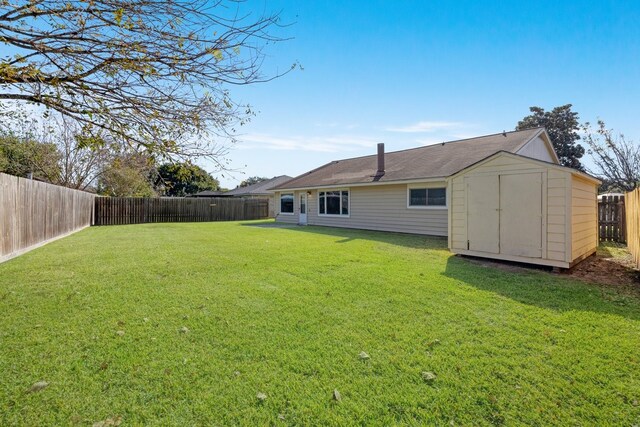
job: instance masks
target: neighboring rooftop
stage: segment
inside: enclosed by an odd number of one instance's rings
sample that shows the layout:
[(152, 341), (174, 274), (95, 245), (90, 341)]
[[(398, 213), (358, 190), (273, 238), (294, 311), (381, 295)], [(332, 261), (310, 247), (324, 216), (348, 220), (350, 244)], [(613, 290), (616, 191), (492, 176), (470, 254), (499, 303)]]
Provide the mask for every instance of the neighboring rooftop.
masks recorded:
[(262, 195), (269, 195), (273, 194), (268, 191), (275, 187), (285, 183), (293, 178), (286, 175), (279, 176), (244, 187), (239, 187), (235, 189), (228, 191), (223, 194), (226, 196), (239, 196)]
[(289, 189), (352, 184), (380, 183), (396, 181), (447, 177), (500, 151), (515, 153), (528, 142), (544, 132), (544, 128), (535, 128), (526, 130), (506, 132), (454, 141), (445, 142), (417, 148), (385, 153), (385, 171), (383, 175), (377, 174), (377, 154), (360, 157), (334, 161), (292, 179), (271, 189)]

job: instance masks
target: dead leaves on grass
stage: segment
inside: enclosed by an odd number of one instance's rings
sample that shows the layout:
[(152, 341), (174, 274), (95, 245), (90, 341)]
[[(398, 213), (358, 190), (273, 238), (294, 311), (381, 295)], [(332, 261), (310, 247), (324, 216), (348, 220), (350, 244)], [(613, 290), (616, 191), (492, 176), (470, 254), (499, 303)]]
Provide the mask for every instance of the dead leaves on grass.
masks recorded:
[(45, 381), (39, 381), (35, 383), (28, 389), (28, 393), (35, 393), (41, 391), (49, 386), (49, 383)]
[(111, 417), (104, 420), (95, 422), (92, 426), (95, 427), (116, 427), (121, 425), (122, 421), (122, 417), (120, 416), (114, 416), (116, 417)]
[(431, 385), (435, 381), (437, 377), (433, 372), (427, 371), (423, 371), (421, 374), (422, 378), (427, 384)]

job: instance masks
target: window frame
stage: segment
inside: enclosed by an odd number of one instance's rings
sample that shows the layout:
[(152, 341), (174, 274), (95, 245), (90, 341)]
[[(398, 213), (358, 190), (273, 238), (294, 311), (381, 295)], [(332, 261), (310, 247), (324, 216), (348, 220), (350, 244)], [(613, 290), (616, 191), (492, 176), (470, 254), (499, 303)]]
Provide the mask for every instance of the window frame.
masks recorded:
[[(295, 215), (295, 192), (284, 192), (279, 194), (279, 214), (282, 215), (286, 215), (291, 216)], [(291, 195), (292, 199), (292, 212), (282, 212), (282, 197), (286, 195)]]
[[(320, 217), (334, 217), (349, 218), (351, 213), (351, 200), (352, 194), (350, 188), (329, 188), (327, 189), (322, 189), (317, 190), (317, 215)], [(340, 214), (330, 214), (326, 213), (326, 192), (340, 192)], [(348, 201), (347, 205), (348, 213), (344, 214), (342, 213), (343, 207), (342, 201), (344, 196), (342, 192), (348, 192)], [(320, 213), (320, 197), (321, 192), (325, 194), (324, 198), (325, 206), (325, 213)]]
[[(446, 183), (443, 185), (441, 184), (426, 183), (422, 184), (417, 184), (407, 185), (407, 209), (418, 209), (439, 210), (443, 210), (448, 209), (449, 205), (449, 196), (448, 187)], [(431, 189), (445, 189), (445, 205), (411, 205), (411, 190), (415, 190), (417, 189), (423, 189), (427, 191), (426, 198), (428, 204), (428, 191)]]

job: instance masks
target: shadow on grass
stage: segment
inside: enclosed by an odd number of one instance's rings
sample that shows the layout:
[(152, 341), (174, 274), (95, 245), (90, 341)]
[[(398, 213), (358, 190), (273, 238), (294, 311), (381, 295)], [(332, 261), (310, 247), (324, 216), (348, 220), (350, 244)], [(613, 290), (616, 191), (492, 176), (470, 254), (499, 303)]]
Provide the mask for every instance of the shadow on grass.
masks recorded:
[(635, 320), (640, 320), (640, 299), (591, 284), (581, 282), (539, 270), (526, 268), (510, 271), (479, 263), (475, 263), (471, 260), (457, 256), (452, 256), (447, 261), (444, 276), (458, 280), (464, 284), (480, 290), (492, 292), (521, 303), (559, 312), (580, 311), (588, 311), (616, 315)]
[(248, 222), (240, 224), (243, 226), (265, 228), (270, 228), (287, 229), (298, 232), (337, 237), (342, 239), (334, 243), (347, 243), (356, 240), (370, 240), (395, 245), (416, 249), (443, 250), (447, 250), (447, 237), (428, 236), (412, 234), (344, 228), (321, 226), (301, 226), (293, 224), (287, 224), (272, 222)]
[[(452, 255), (447, 261), (443, 275), (478, 289), (495, 293), (521, 303), (560, 312), (577, 311), (589, 311), (616, 315), (635, 320), (640, 320), (640, 299), (621, 294), (612, 290), (588, 284), (547, 272), (542, 268), (528, 268), (514, 265), (503, 268)], [(358, 240), (370, 240), (415, 249), (421, 249), (431, 251), (448, 251), (446, 238), (420, 235), (320, 226), (301, 226), (270, 221), (241, 223), (242, 226), (252, 227), (288, 229), (294, 232), (329, 236), (339, 238), (335, 243), (340, 244)]]

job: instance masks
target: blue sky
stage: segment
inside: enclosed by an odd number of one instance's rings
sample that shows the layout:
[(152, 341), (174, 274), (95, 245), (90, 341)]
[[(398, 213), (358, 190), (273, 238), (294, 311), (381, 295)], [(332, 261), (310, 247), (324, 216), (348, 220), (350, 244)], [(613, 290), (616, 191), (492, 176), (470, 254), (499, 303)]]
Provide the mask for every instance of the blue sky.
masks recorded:
[(294, 39), (269, 47), (264, 73), (285, 69), (296, 60), (305, 68), (265, 84), (230, 89), (235, 100), (251, 104), (258, 113), (251, 123), (239, 128), (239, 142), (230, 154), (231, 166), (245, 173), (214, 173), (225, 187), (233, 188), (247, 176), (297, 175), (334, 159), (374, 154), (377, 142), (384, 142), (388, 151), (514, 129), (518, 120), (528, 114), (528, 106), (538, 105), (546, 109), (572, 102), (582, 121), (596, 121), (599, 117), (634, 141), (640, 140), (640, 1), (567, 2), (559, 1), (460, 1), (454, 2), (398, 1), (278, 1), (256, 2), (256, 8), (281, 12), (282, 22), (296, 22), (280, 34)]

